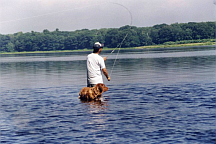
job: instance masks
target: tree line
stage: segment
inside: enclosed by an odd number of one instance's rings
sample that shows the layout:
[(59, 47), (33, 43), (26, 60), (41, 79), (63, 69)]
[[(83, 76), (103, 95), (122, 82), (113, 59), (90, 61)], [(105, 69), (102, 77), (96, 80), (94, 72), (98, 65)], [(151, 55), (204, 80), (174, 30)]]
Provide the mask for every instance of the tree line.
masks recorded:
[(190, 40), (215, 39), (215, 22), (198, 22), (200, 23), (192, 22), (188, 23), (176, 23), (168, 25), (169, 24), (161, 24), (155, 25), (151, 27), (142, 27), (128, 26), (128, 25), (118, 28), (113, 28), (95, 29), (91, 30), (85, 29), (73, 31), (61, 31), (58, 29), (52, 32), (46, 29), (41, 32), (35, 32), (33, 31), (25, 33), (20, 32), (12, 34), (4, 35), (0, 34), (0, 52), (12, 52), (35, 51), (43, 51), (66, 50), (91, 49), (93, 44), (98, 41), (105, 44), (105, 47), (111, 48), (115, 48), (123, 39), (127, 33), (127, 37), (122, 45), (123, 48), (132, 47), (155, 45), (172, 42)]

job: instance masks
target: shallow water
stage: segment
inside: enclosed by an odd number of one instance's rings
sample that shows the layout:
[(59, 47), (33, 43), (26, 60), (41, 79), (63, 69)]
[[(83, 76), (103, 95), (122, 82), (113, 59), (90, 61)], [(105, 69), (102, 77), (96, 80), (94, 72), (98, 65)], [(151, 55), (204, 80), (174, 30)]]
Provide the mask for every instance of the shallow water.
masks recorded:
[[(121, 51), (111, 76), (111, 81), (107, 82), (104, 78), (104, 83), (109, 87), (109, 91), (104, 93), (102, 102), (83, 103), (78, 98), (78, 94), (81, 88), (86, 85), (86, 78), (85, 59), (88, 52), (78, 53), (63, 53), (51, 54), (3, 55), (0, 58), (0, 86), (1, 90), (0, 95), (0, 113), (1, 135), (1, 143), (107, 143), (216, 143), (216, 73), (216, 52), (214, 48), (196, 49), (189, 49), (141, 50)], [(108, 71), (110, 71), (115, 58), (115, 54), (108, 57), (106, 64)], [(107, 56), (106, 52), (101, 55)]]

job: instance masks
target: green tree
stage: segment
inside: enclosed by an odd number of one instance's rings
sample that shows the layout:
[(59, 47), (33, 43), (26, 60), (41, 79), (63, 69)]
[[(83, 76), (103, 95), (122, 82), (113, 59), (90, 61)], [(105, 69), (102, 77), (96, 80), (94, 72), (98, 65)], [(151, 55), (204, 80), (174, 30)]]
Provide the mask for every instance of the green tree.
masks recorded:
[(93, 44), (98, 41), (104, 43), (106, 47), (111, 48), (116, 48), (123, 40), (122, 47), (131, 47), (142, 46), (167, 43), (166, 44), (178, 41), (187, 42), (183, 40), (190, 40), (190, 42), (194, 42), (194, 40), (211, 39), (215, 39), (215, 22), (202, 22), (200, 23), (190, 22), (188, 23), (175, 23), (170, 25), (164, 24), (159, 24), (152, 27), (138, 27), (126, 25), (119, 28), (107, 28), (97, 30), (97, 29), (90, 30), (86, 29), (78, 30), (70, 32), (68, 31), (61, 31), (57, 28), (55, 31), (51, 32), (46, 29), (41, 32), (35, 32), (33, 31), (25, 33), (19, 32), (14, 34), (6, 35), (0, 35), (0, 52), (9, 51), (19, 51), (17, 52), (26, 51), (39, 51), (62, 50), (69, 50), (90, 48), (91, 50)]
[(6, 46), (6, 51), (9, 52), (14, 52), (15, 50), (15, 45), (13, 43), (9, 42)]

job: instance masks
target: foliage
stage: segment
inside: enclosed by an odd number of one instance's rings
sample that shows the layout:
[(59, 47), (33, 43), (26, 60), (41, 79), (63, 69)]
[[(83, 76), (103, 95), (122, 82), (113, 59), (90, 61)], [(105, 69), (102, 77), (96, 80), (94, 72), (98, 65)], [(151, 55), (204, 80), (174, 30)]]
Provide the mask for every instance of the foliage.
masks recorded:
[(93, 43), (98, 41), (104, 43), (107, 48), (114, 48), (118, 46), (122, 41), (127, 34), (127, 37), (123, 43), (121, 47), (132, 47), (149, 46), (159, 44), (169, 45), (175, 42), (180, 44), (198, 42), (206, 42), (206, 39), (215, 39), (215, 22), (203, 22), (199, 23), (191, 22), (188, 23), (177, 23), (169, 25), (165, 24), (156, 25), (152, 27), (145, 27), (125, 26), (118, 28), (101, 29), (97, 30), (96, 29), (90, 30), (86, 29), (78, 30), (72, 32), (56, 30), (52, 32), (48, 30), (43, 30), (43, 32), (34, 32), (34, 31), (26, 33), (19, 32), (14, 34), (4, 35), (0, 35), (0, 52), (13, 52), (34, 51), (73, 50), (84, 49), (88, 49), (92, 48)]

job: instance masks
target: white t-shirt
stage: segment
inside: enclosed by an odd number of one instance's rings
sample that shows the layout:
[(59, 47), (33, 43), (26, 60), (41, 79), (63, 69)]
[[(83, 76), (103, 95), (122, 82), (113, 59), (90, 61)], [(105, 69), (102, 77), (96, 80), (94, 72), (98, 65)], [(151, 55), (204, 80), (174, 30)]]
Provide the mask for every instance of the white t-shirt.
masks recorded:
[(87, 84), (94, 84), (103, 83), (103, 81), (101, 71), (102, 69), (106, 68), (105, 66), (104, 59), (100, 56), (98, 54), (92, 53), (88, 55), (87, 58)]

